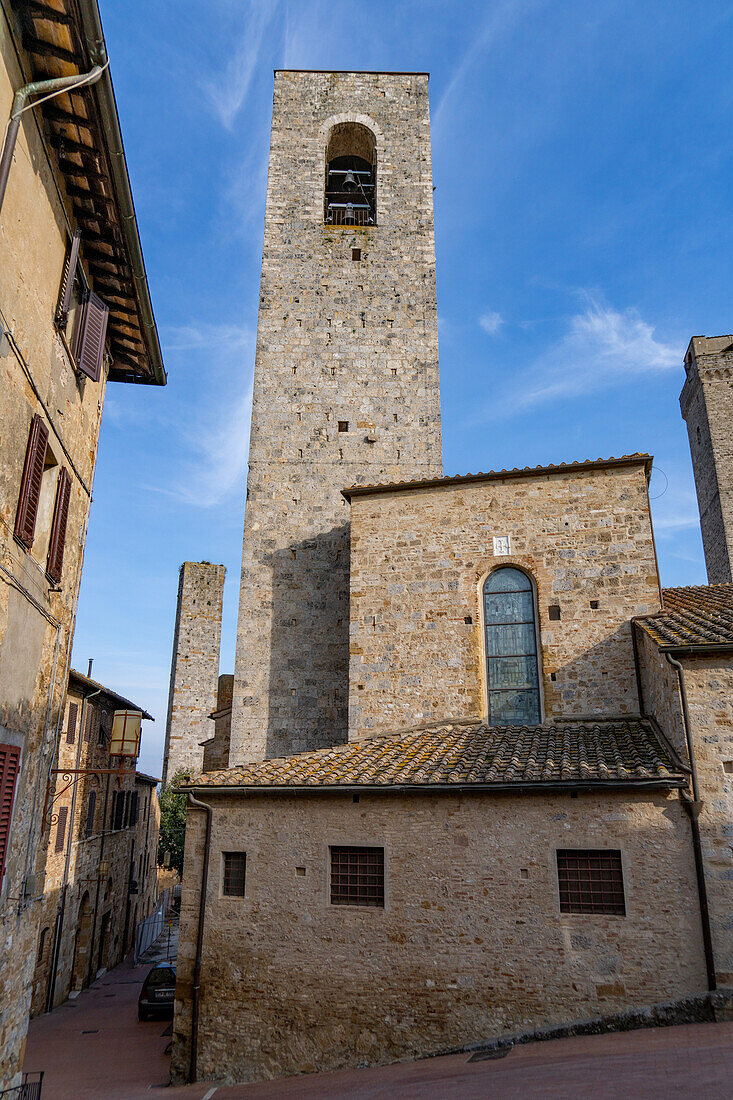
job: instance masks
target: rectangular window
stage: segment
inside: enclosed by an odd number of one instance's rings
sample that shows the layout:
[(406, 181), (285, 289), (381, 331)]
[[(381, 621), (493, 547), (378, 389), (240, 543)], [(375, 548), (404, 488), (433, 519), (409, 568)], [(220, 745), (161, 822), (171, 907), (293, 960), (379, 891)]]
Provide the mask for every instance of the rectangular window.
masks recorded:
[(560, 904), (560, 911), (564, 913), (626, 915), (621, 855), (619, 850), (557, 850), (557, 860)]
[(246, 853), (240, 852), (223, 852), (223, 871), (222, 894), (226, 896), (244, 897), (245, 893)]
[(20, 759), (20, 751), (18, 747), (0, 743), (0, 884), (1, 886), (5, 870), (12, 812)]
[(330, 849), (331, 875), (330, 900), (333, 905), (353, 905), (375, 907), (384, 907), (384, 849), (380, 847), (342, 846), (332, 846)]

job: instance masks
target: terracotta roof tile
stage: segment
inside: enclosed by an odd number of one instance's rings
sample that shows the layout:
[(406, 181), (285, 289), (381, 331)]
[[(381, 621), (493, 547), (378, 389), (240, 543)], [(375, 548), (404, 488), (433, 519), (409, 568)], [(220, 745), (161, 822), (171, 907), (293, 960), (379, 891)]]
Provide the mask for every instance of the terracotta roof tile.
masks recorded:
[(381, 735), (335, 747), (242, 765), (223, 771), (210, 772), (191, 781), (190, 787), (237, 787), (253, 789), (368, 787), (429, 787), (437, 785), (528, 785), (554, 783), (647, 782), (681, 786), (686, 770), (648, 719), (623, 717), (615, 719), (572, 720), (536, 726), (490, 727), (480, 722), (457, 722)]
[(717, 584), (663, 589), (664, 610), (658, 613), (638, 619), (639, 624), (661, 647), (710, 646), (733, 645), (733, 584)]
[(515, 468), (459, 475), (450, 475), (434, 478), (417, 479), (400, 482), (381, 482), (373, 484), (353, 485), (342, 490), (342, 494), (348, 501), (353, 496), (404, 490), (437, 487), (466, 483), (513, 478), (551, 473), (573, 472), (577, 470), (645, 464), (651, 468), (652, 456), (646, 453), (638, 452), (633, 454), (616, 457), (592, 459), (533, 467)]

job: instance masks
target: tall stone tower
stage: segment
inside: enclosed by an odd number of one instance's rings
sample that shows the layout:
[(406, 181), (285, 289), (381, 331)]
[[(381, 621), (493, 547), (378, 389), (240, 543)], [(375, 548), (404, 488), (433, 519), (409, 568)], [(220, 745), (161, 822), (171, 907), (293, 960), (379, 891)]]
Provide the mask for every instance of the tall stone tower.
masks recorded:
[(733, 335), (710, 338), (693, 336), (685, 356), (686, 381), (680, 397), (682, 413), (687, 425), (692, 457), (709, 584), (731, 582), (731, 558), (733, 554)]
[(229, 764), (342, 743), (347, 741), (349, 510), (340, 489), (352, 484), (434, 477), (442, 473), (431, 155), (427, 73), (276, 72), (266, 211)]
[(181, 767), (194, 773), (203, 769), (203, 749), (200, 743), (213, 736), (214, 728), (208, 717), (216, 709), (225, 566), (206, 562), (186, 562), (181, 566), (173, 649), (163, 768), (163, 783)]

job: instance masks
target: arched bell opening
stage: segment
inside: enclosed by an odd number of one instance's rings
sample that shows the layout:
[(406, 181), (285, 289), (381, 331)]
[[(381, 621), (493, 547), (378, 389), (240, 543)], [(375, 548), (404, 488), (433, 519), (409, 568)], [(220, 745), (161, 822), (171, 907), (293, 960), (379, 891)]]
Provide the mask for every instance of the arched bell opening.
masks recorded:
[(376, 144), (374, 135), (371, 130), (359, 123), (338, 123), (331, 131), (326, 151), (326, 166), (324, 220), (326, 224), (334, 225), (372, 226), (376, 224)]

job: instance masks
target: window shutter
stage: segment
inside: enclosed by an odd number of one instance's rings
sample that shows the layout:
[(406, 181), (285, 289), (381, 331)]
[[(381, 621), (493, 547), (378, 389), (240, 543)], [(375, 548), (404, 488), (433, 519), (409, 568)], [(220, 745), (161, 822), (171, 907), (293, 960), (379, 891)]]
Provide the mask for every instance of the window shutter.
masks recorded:
[(63, 466), (59, 475), (47, 563), (47, 574), (57, 585), (60, 581), (62, 572), (66, 531), (71, 491), (71, 478), (67, 469)]
[(73, 235), (71, 243), (65, 262), (56, 315), (56, 323), (61, 327), (65, 327), (71, 302), (74, 281), (78, 259), (81, 235), (81, 231), (77, 228)]
[(58, 853), (63, 850), (65, 837), (68, 813), (68, 807), (64, 806), (59, 809), (58, 816), (57, 829), (55, 841), (55, 852)]
[(92, 739), (94, 722), (94, 707), (87, 704), (85, 717), (84, 732), (84, 741), (89, 743)]
[(96, 796), (96, 791), (92, 790), (89, 795), (85, 833), (87, 837), (93, 834), (97, 794)]
[(0, 884), (5, 873), (10, 828), (16, 783), (19, 769), (20, 751), (18, 747), (0, 743)]
[(139, 813), (139, 794), (137, 791), (132, 793), (131, 797), (130, 818), (129, 822), (131, 826), (137, 825)]
[(98, 296), (90, 291), (87, 296), (77, 329), (74, 346), (74, 356), (77, 368), (95, 382), (101, 377), (101, 371), (109, 309), (105, 302)]
[(15, 535), (28, 549), (32, 548), (42, 479), (45, 463), (48, 434), (48, 430), (41, 416), (36, 413), (31, 424), (15, 524)]
[(69, 702), (68, 713), (66, 737), (66, 742), (70, 745), (75, 743), (78, 710), (78, 705), (75, 703)]

